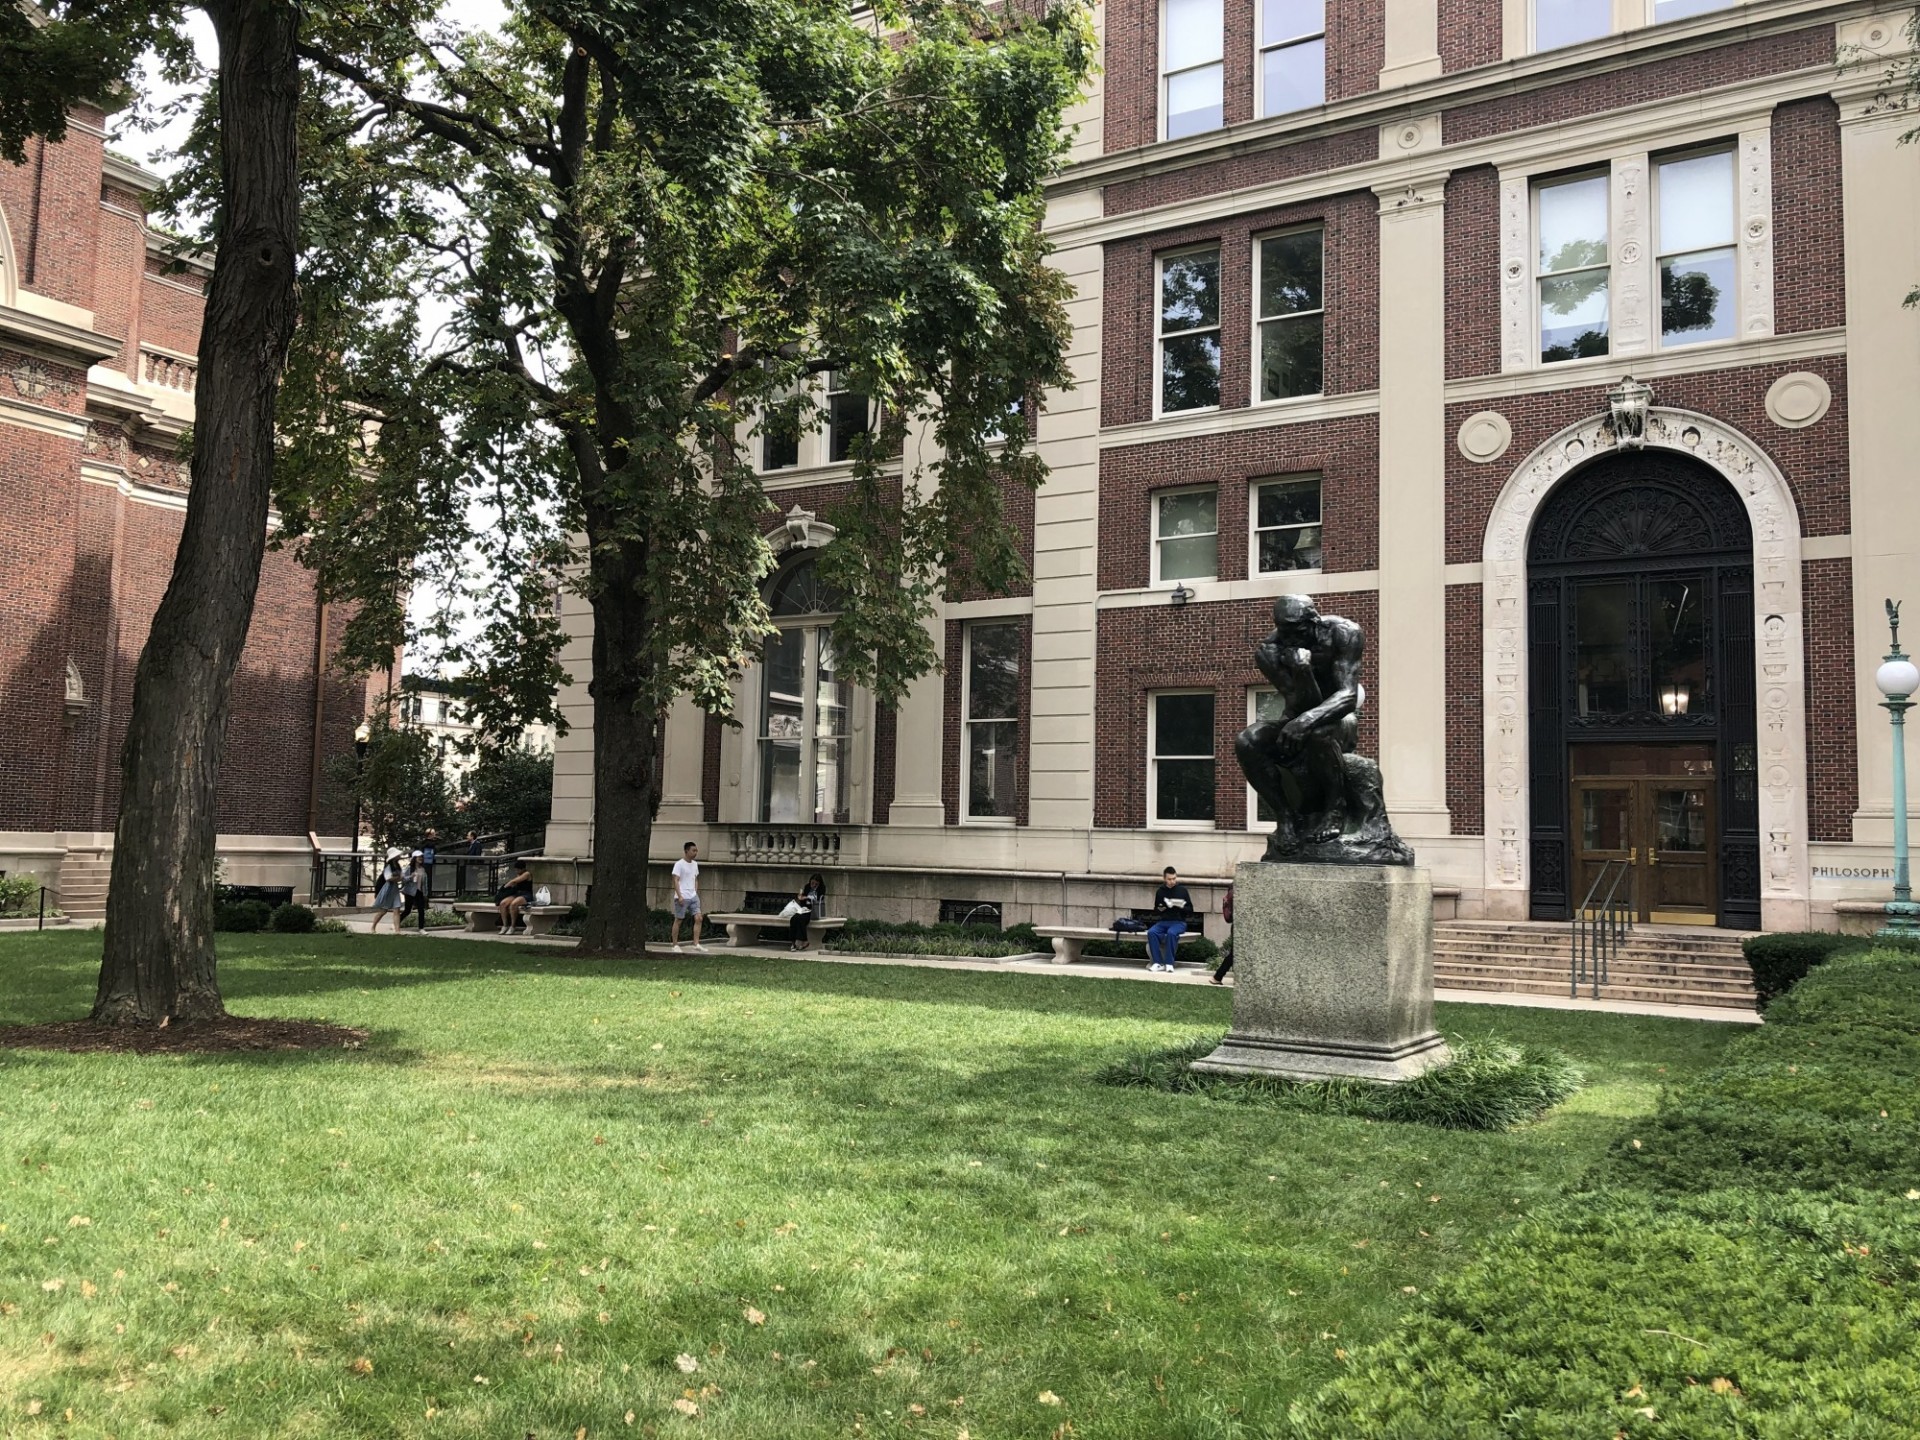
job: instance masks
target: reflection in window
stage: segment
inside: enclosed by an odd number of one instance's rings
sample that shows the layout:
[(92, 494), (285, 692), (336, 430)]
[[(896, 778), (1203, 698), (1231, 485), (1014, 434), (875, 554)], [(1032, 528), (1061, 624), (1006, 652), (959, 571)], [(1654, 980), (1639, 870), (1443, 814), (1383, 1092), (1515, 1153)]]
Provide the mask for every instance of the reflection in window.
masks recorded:
[(1165, 493), (1154, 497), (1155, 539), (1159, 581), (1215, 578), (1218, 572), (1217, 493), (1213, 488)]
[(1220, 259), (1217, 248), (1165, 257), (1161, 263), (1159, 321), (1160, 407), (1162, 414), (1219, 406), (1220, 339), (1219, 299)]
[(827, 393), (829, 463), (840, 463), (852, 459), (855, 440), (872, 429), (872, 407), (868, 397), (854, 390), (844, 372), (831, 371), (828, 378)]
[(1656, 790), (1654, 794), (1655, 849), (1659, 851), (1703, 852), (1707, 849), (1709, 816), (1707, 794), (1704, 790)]
[(1260, 275), (1257, 324), (1261, 401), (1322, 392), (1323, 321), (1323, 231), (1317, 228), (1261, 240), (1259, 250)]
[(1609, 270), (1608, 175), (1604, 173), (1537, 186), (1538, 270), (1541, 358), (1544, 363), (1609, 354)]
[[(1279, 723), (1284, 712), (1277, 690), (1267, 687), (1260, 687), (1249, 691), (1249, 726)], [(1272, 824), (1278, 819), (1272, 804), (1249, 785), (1248, 790), (1252, 799), (1255, 824)]]
[(1589, 853), (1597, 850), (1624, 851), (1627, 847), (1628, 811), (1633, 792), (1626, 788), (1583, 788), (1581, 792), (1582, 849)]
[(1654, 15), (1655, 23), (1662, 23), (1730, 7), (1738, 0), (1656, 0)]
[(803, 555), (799, 559), (789, 562), (777, 574), (769, 590), (768, 606), (773, 618), (836, 613), (841, 607), (839, 600), (823, 583), (819, 576), (814, 555)]
[(1630, 622), (1634, 586), (1631, 580), (1581, 583), (1576, 590), (1576, 710), (1579, 715), (1626, 714), (1632, 709), (1632, 664)]
[(1321, 481), (1317, 478), (1266, 482), (1255, 486), (1254, 514), (1258, 573), (1321, 569)]
[(1612, 30), (1612, 0), (1534, 0), (1534, 47), (1536, 51), (1552, 50), (1609, 34)]
[(1150, 697), (1150, 796), (1154, 823), (1212, 824), (1215, 816), (1214, 695), (1210, 692), (1158, 693)]
[(1714, 708), (1706, 659), (1706, 624), (1703, 605), (1704, 581), (1700, 576), (1654, 580), (1649, 586), (1650, 626), (1652, 633), (1652, 695), (1660, 712), (1670, 717), (1710, 714)]
[(1021, 627), (1017, 624), (981, 623), (968, 626), (966, 733), (967, 816), (972, 819), (1014, 819), (1017, 801), (1016, 782), (1019, 736)]
[(1224, 124), (1223, 53), (1224, 22), (1222, 0), (1166, 0), (1163, 9), (1163, 46), (1165, 58), (1165, 138), (1171, 139), (1219, 128)]
[(1261, 115), (1277, 115), (1325, 103), (1325, 0), (1263, 0), (1260, 13), (1261, 60)]
[(1730, 150), (1660, 162), (1657, 166), (1658, 228), (1657, 248), (1661, 290), (1662, 344), (1680, 344), (1733, 338), (1735, 332), (1736, 284), (1734, 156)]
[[(840, 675), (830, 624), (787, 623), (764, 641), (761, 669), (762, 697), (758, 738), (760, 750), (760, 819), (764, 822), (800, 824), (844, 823), (848, 814), (852, 687)], [(776, 621), (826, 615), (838, 607), (818, 578), (813, 556), (805, 556), (785, 566), (769, 587), (768, 606)]]

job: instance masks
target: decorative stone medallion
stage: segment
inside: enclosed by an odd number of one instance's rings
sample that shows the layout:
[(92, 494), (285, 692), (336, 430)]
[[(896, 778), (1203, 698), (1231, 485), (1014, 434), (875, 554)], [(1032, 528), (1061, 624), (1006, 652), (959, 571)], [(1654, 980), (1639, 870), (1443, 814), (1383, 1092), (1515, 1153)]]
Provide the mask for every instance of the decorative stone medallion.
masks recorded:
[(1827, 412), (1831, 403), (1831, 392), (1827, 381), (1818, 374), (1804, 371), (1782, 375), (1768, 390), (1765, 401), (1767, 413), (1776, 424), (1789, 429), (1805, 428), (1818, 422)]
[(1457, 445), (1462, 455), (1472, 462), (1483, 464), (1496, 460), (1506, 453), (1512, 442), (1511, 425), (1503, 414), (1490, 410), (1476, 413), (1463, 421), (1457, 436)]

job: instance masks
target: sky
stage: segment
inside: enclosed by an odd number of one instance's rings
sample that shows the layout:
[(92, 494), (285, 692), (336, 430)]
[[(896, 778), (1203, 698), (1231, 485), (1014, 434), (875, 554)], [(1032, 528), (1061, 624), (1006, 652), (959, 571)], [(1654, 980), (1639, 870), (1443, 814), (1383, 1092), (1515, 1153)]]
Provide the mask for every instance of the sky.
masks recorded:
[[(129, 115), (123, 114), (110, 122), (110, 146), (163, 177), (177, 166), (177, 151), (190, 125), (191, 116), (183, 113), (166, 126), (148, 132), (129, 124)], [(471, 28), (498, 28), (507, 12), (500, 0), (445, 0), (440, 12), (442, 17)], [(186, 25), (202, 64), (211, 71), (217, 63), (217, 47), (212, 27), (202, 9), (189, 8)], [(422, 586), (414, 592), (411, 609), (417, 624), (431, 617), (439, 602), (439, 594)], [(159, 105), (178, 97), (183, 87), (165, 84), (149, 64), (146, 83), (153, 101)], [(409, 654), (405, 667), (410, 673), (420, 667), (421, 657)], [(429, 332), (437, 326), (441, 317), (429, 313), (424, 317)]]

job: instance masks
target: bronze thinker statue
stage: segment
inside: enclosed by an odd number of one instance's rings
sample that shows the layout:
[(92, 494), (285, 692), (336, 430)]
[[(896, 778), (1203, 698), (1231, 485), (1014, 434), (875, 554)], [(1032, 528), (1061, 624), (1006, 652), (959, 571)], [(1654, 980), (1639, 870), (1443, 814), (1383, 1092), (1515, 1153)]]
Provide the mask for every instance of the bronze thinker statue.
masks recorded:
[(1358, 717), (1366, 696), (1358, 678), (1366, 641), (1359, 625), (1345, 618), (1320, 615), (1311, 597), (1288, 595), (1274, 602), (1274, 630), (1255, 650), (1256, 665), (1277, 689), (1281, 713), (1239, 733), (1235, 751), (1251, 785), (1271, 806), (1278, 820), (1263, 859), (1270, 862), (1366, 865), (1413, 865), (1414, 853), (1394, 833), (1386, 809), (1378, 762), (1356, 753)]

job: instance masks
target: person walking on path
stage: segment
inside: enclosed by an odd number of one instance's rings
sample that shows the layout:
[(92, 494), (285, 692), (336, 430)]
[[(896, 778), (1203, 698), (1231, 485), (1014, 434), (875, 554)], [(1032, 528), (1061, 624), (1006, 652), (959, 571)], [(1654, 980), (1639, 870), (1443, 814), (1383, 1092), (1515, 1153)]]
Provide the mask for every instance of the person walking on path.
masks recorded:
[(802, 888), (796, 895), (794, 903), (803, 907), (789, 917), (791, 950), (800, 951), (809, 949), (808, 926), (810, 921), (824, 914), (826, 888), (822, 876), (815, 872), (807, 880)]
[(524, 929), (526, 922), (525, 913), (533, 894), (533, 879), (526, 858), (516, 860), (516, 870), (501, 891), (497, 906), (501, 919), (499, 928), (502, 934), (512, 933), (517, 923)]
[(426, 930), (430, 887), (430, 871), (421, 851), (415, 850), (411, 856), (408, 868), (402, 880), (403, 908), (400, 918), (396, 923), (396, 931), (403, 925), (406, 918), (416, 910), (419, 914), (419, 930)]
[(1150, 972), (1171, 973), (1175, 970), (1174, 960), (1180, 938), (1187, 929), (1187, 918), (1193, 913), (1191, 897), (1186, 887), (1180, 883), (1174, 867), (1168, 866), (1163, 872), (1162, 883), (1155, 893), (1153, 907), (1156, 918), (1146, 934), (1150, 960)]
[(1221, 912), (1223, 920), (1229, 927), (1227, 939), (1223, 948), (1221, 961), (1212, 976), (1211, 983), (1215, 985), (1223, 985), (1227, 974), (1232, 970), (1234, 963), (1234, 941), (1232, 927), (1234, 915), (1233, 906), (1233, 890), (1230, 885), (1224, 896)]
[(374, 917), (368, 933), (378, 933), (380, 919), (390, 914), (394, 917), (393, 931), (398, 934), (404, 901), (402, 868), (400, 863), (402, 852), (397, 848), (389, 851), (382, 869), (381, 881), (374, 900)]
[(698, 848), (695, 842), (687, 842), (683, 847), (683, 857), (672, 866), (672, 882), (670, 947), (676, 953), (682, 949), (679, 940), (680, 926), (683, 919), (691, 919), (691, 949), (698, 953), (706, 953), (701, 940), (703, 914), (698, 889), (699, 866), (697, 862)]

